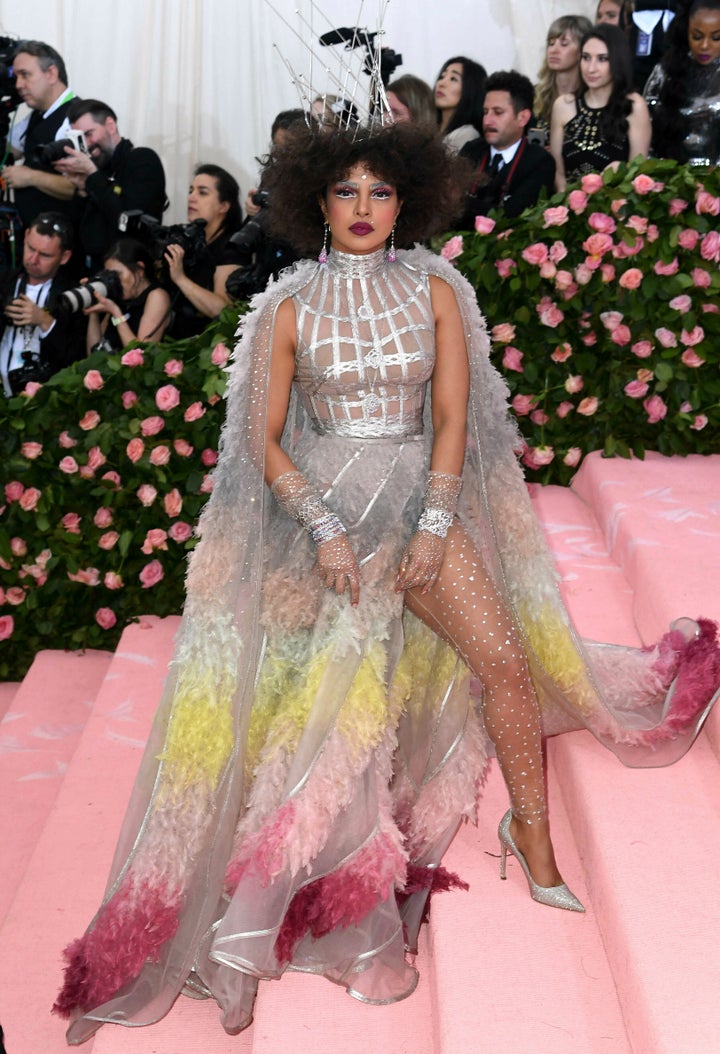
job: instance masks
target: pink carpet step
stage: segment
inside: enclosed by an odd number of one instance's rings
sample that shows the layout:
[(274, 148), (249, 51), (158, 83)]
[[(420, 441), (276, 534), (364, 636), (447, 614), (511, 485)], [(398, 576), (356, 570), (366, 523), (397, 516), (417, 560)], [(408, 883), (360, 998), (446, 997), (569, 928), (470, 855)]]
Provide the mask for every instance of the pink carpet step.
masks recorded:
[(4, 918), (21, 882), (24, 872), (47, 817), (52, 808), (111, 659), (110, 653), (102, 651), (77, 652), (45, 651), (37, 655), (22, 684), (15, 686), (7, 710), (0, 724), (0, 842), (3, 858), (0, 874), (0, 921)]
[(583, 859), (593, 914), (602, 934), (632, 1048), (636, 1054), (689, 1054), (717, 1049), (720, 1021), (717, 988), (720, 977), (720, 945), (718, 941), (718, 874), (720, 870), (720, 766), (707, 740), (701, 735), (687, 756), (674, 766), (662, 769), (626, 769), (585, 731), (556, 738), (548, 743), (550, 780), (562, 790), (571, 824)]
[(0, 683), (0, 720), (2, 719), (9, 708), (20, 686), (20, 682), (12, 682), (6, 681)]

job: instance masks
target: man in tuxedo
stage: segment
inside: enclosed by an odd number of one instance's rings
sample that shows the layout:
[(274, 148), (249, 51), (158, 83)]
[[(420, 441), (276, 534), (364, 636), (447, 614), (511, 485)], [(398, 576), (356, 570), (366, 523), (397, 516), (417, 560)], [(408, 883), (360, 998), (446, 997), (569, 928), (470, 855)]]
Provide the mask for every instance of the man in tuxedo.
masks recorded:
[(501, 71), (491, 74), (486, 83), (483, 110), (483, 137), (467, 144), (460, 152), (473, 163), (475, 170), (472, 187), (468, 193), (460, 229), (473, 229), (475, 217), (496, 209), (513, 218), (536, 203), (543, 188), (552, 193), (555, 171), (555, 161), (547, 150), (527, 141), (526, 130), (532, 116), (533, 87), (529, 79), (515, 71)]

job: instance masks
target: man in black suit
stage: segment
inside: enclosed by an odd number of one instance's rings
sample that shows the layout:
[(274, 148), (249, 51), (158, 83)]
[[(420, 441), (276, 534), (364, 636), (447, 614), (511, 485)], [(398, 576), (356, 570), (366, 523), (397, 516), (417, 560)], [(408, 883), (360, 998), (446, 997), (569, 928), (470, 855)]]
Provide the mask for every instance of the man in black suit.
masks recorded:
[(467, 144), (460, 153), (475, 165), (473, 184), (468, 194), (460, 229), (473, 229), (475, 217), (496, 209), (513, 218), (536, 203), (542, 190), (552, 192), (556, 163), (547, 149), (527, 142), (526, 130), (532, 116), (533, 87), (529, 79), (515, 71), (492, 73), (486, 83), (483, 110), (483, 137)]
[(54, 315), (59, 294), (73, 284), (66, 275), (65, 267), (71, 256), (72, 230), (66, 218), (60, 212), (45, 212), (36, 217), (27, 229), (23, 247), (23, 265), (18, 271), (5, 273), (0, 282), (0, 302), (5, 305), (0, 318), (0, 393), (8, 397), (21, 391), (29, 380), (42, 382), (60, 369), (86, 354), (85, 341), (86, 319), (82, 312)]

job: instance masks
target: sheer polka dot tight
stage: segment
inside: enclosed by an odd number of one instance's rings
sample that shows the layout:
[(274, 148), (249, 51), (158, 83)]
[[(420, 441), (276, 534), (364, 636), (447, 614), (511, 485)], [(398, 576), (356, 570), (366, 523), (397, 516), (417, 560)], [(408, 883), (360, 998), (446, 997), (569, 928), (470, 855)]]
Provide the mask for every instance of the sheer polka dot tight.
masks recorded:
[(416, 590), (405, 592), (406, 602), (411, 611), (454, 648), (484, 685), (483, 717), (486, 729), (493, 742), (515, 816), (527, 824), (546, 817), (546, 806), (539, 707), (520, 642), (504, 603), (495, 590), (480, 558), (467, 535), (456, 522), (448, 534), (444, 561), (435, 585), (423, 596)]

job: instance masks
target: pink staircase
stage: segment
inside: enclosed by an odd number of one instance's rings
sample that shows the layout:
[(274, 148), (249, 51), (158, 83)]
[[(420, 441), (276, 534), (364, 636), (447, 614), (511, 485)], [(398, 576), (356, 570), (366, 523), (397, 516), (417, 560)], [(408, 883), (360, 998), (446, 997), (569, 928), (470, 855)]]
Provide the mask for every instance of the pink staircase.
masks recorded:
[[(555, 844), (565, 877), (589, 909), (584, 916), (549, 909), (531, 902), (520, 867), (511, 859), (506, 882), (500, 882), (496, 827), (508, 801), (497, 768), (490, 770), (478, 827), (463, 827), (448, 853), (448, 865), (470, 882), (471, 890), (437, 897), (418, 960), (422, 981), (412, 998), (389, 1008), (360, 1005), (324, 980), (297, 974), (261, 986), (253, 1027), (236, 1038), (223, 1034), (214, 1003), (180, 999), (170, 1015), (153, 1027), (131, 1030), (108, 1025), (81, 1049), (98, 1054), (278, 1054), (483, 1054), (698, 1054), (716, 1049), (720, 1030), (717, 880), (720, 858), (720, 712), (714, 714), (688, 756), (671, 769), (627, 770), (585, 732), (559, 737), (548, 744), (548, 774)], [(9, 1054), (55, 1054), (65, 1050), (64, 1023), (48, 1013), (60, 980), (62, 946), (81, 933), (99, 903), (122, 816), (172, 648), (177, 620), (148, 618), (126, 630), (115, 656), (42, 653), (21, 686), (1, 687), (0, 832), (4, 852), (0, 880), (0, 1015)], [(564, 593), (583, 635), (632, 645), (652, 640), (678, 615), (720, 617), (720, 458), (667, 459), (651, 455), (644, 463), (588, 458), (571, 488), (533, 488), (533, 497), (557, 560)]]

